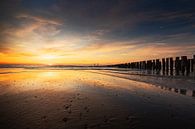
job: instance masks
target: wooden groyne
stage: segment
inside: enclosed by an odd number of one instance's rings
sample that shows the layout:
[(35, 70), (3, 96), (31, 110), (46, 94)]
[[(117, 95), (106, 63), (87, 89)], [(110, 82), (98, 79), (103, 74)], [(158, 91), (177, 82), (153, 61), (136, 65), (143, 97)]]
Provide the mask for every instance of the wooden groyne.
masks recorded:
[(162, 73), (164, 75), (181, 75), (186, 76), (191, 75), (195, 76), (195, 55), (193, 55), (193, 57), (188, 59), (187, 56), (175, 57), (176, 58), (171, 57), (159, 59), (148, 60), (144, 61), (133, 62), (121, 64), (112, 65), (112, 66), (122, 68), (129, 68), (134, 69), (147, 70), (156, 71), (156, 73)]

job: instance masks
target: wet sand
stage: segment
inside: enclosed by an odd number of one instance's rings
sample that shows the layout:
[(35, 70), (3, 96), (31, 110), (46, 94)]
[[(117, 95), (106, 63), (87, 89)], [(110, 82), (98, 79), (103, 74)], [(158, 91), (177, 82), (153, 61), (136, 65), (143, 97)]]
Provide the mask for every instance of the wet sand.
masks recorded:
[(160, 88), (151, 83), (141, 82), (137, 80), (131, 80), (122, 77), (98, 73), (97, 69), (94, 73), (90, 70), (36, 70), (14, 69), (6, 69), (1, 70), (0, 79), (0, 129), (142, 129), (146, 128), (155, 129), (194, 129), (195, 125), (195, 98), (191, 96), (187, 96), (166, 90)]

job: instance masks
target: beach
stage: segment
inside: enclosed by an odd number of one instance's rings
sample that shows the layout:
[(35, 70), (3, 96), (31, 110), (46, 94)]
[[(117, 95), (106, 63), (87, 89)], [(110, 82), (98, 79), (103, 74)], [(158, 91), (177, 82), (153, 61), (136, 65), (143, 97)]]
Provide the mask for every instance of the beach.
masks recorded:
[(144, 76), (132, 74), (115, 72), (114, 70), (66, 69), (36, 69), (14, 68), (2, 68), (0, 71), (0, 125), (0, 129), (143, 129), (147, 128), (154, 129), (194, 129), (195, 125), (195, 105), (194, 88), (195, 80), (191, 79), (186, 79), (152, 76)]

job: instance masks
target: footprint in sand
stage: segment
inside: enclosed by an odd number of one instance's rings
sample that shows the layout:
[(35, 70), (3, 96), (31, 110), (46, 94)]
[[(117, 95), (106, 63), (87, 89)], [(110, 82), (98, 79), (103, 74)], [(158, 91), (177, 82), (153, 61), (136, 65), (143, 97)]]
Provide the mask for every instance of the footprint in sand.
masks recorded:
[(134, 116), (129, 115), (129, 116), (126, 117), (126, 120), (129, 121), (135, 121), (137, 118)]
[(109, 117), (104, 116), (104, 118), (103, 122), (106, 124), (108, 124), (110, 122), (108, 118)]
[(71, 109), (67, 112), (70, 114), (72, 113)]
[(65, 117), (61, 120), (66, 123), (68, 120), (69, 119)]
[(89, 108), (87, 107), (88, 106), (84, 107), (84, 110), (87, 112), (89, 112)]
[(70, 108), (71, 106), (71, 104), (67, 105), (62, 106), (66, 109), (66, 110)]
[(46, 120), (47, 118), (47, 116), (42, 116), (41, 118), (42, 120)]

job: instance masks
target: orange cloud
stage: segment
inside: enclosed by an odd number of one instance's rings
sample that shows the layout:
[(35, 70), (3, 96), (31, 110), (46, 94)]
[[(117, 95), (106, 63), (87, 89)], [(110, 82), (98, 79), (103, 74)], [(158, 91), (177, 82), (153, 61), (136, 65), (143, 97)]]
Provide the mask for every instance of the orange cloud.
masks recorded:
[(61, 25), (62, 25), (62, 22), (58, 19), (50, 19), (52, 18), (49, 19), (38, 16), (34, 16), (27, 14), (19, 14), (21, 15), (17, 15), (16, 18), (21, 19), (28, 19), (33, 20), (39, 23), (46, 24)]
[[(165, 43), (150, 43), (146, 42), (142, 39), (133, 40), (125, 41), (115, 41), (105, 40), (100, 37), (109, 31), (107, 30), (97, 30), (87, 35), (72, 35), (68, 32), (62, 32), (58, 27), (63, 24), (59, 20), (53, 19), (48, 19), (36, 16), (26, 15), (23, 14), (16, 17), (20, 20), (23, 19), (29, 19), (33, 21), (18, 27), (7, 28), (4, 32), (7, 36), (7, 40), (8, 44), (0, 42), (0, 53), (1, 63), (17, 63), (40, 64), (104, 64), (109, 64), (122, 63), (134, 61), (138, 61), (147, 59), (160, 58), (170, 56), (174, 56), (181, 55), (185, 54), (190, 55), (194, 54), (195, 45), (187, 46), (181, 44), (177, 46), (170, 45)], [(174, 40), (179, 37), (189, 35), (187, 34), (183, 33), (179, 35), (172, 35), (166, 37)]]
[(132, 61), (139, 61), (149, 59), (154, 59), (168, 57), (174, 57), (184, 55), (191, 57), (194, 53), (195, 55), (195, 45), (191, 46), (184, 46), (186, 45), (178, 46), (173, 46), (165, 44), (164, 45), (160, 44), (159, 45), (157, 44), (151, 44), (147, 46), (145, 46), (134, 51), (132, 51), (128, 53), (126, 53), (126, 55), (130, 55), (131, 58), (129, 59)]

